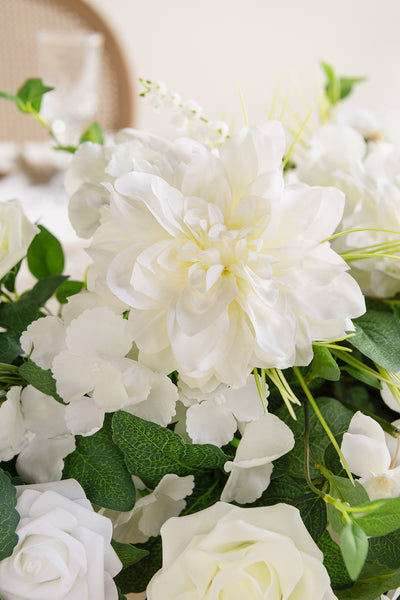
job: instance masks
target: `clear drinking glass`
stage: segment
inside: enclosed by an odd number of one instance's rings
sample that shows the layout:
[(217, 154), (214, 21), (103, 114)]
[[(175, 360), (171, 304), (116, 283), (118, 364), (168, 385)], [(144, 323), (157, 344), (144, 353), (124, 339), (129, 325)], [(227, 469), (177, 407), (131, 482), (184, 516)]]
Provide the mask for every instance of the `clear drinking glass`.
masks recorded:
[(38, 73), (46, 85), (53, 86), (55, 90), (47, 93), (43, 98), (41, 114), (51, 125), (59, 141), (63, 144), (76, 144), (80, 135), (88, 124), (95, 118), (99, 102), (99, 92), (102, 51), (104, 40), (100, 33), (82, 31), (78, 30), (74, 31), (41, 30), (36, 33), (36, 41)]

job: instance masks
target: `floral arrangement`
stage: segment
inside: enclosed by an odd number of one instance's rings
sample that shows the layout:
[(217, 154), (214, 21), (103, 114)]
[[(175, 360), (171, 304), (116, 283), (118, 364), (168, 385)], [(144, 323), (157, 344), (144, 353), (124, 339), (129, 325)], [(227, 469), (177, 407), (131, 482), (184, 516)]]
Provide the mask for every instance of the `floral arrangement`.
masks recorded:
[[(0, 204), (0, 395), (0, 596), (2, 600), (122, 600), (126, 594), (146, 591), (148, 600), (301, 600), (394, 600), (400, 594), (400, 441), (397, 417), (400, 407), (400, 144), (390, 138), (372, 115), (343, 113), (342, 102), (359, 78), (339, 77), (331, 65), (323, 64), (326, 78), (317, 118), (308, 116), (296, 129), (274, 105), (266, 122), (234, 131), (224, 122), (206, 120), (196, 102), (185, 102), (161, 84), (143, 80), (143, 95), (157, 108), (172, 111), (175, 124), (185, 131), (170, 139), (126, 128), (105, 143), (98, 123), (88, 128), (75, 149), (65, 177), (71, 223), (80, 237), (87, 238), (91, 263), (82, 281), (70, 281), (64, 271), (63, 249), (51, 232), (28, 221), (16, 199)], [(36, 79), (27, 81), (16, 94), (0, 94), (50, 128), (40, 115), (41, 98), (51, 90)], [(37, 282), (32, 289), (18, 292), (18, 271), (24, 259)]]

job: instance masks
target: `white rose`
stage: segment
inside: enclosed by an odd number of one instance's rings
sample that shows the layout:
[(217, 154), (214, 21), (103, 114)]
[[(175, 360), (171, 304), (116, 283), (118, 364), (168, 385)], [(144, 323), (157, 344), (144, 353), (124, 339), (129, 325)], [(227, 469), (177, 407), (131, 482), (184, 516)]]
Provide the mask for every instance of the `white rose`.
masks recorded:
[(10, 269), (11, 269), (24, 257), (29, 246), (33, 238), (40, 230), (28, 220), (24, 213), (20, 204), (17, 200), (11, 200), (7, 202), (0, 202), (0, 279), (4, 277)]
[(199, 600), (215, 598), (223, 599), (266, 598), (270, 600), (297, 600), (301, 598), (316, 600), (335, 600), (326, 569), (322, 564), (323, 556), (306, 529), (296, 508), (285, 504), (256, 508), (241, 508), (220, 502), (211, 507), (191, 515), (169, 519), (160, 530), (163, 540), (163, 568), (155, 574), (146, 591), (148, 600), (180, 600), (192, 598)]
[(118, 593), (112, 578), (121, 570), (121, 563), (111, 546), (112, 525), (110, 520), (94, 512), (81, 487), (75, 480), (64, 480), (56, 483), (23, 486), (17, 487), (17, 509), (21, 517), (17, 530), (19, 540), (11, 556), (0, 562), (0, 595), (5, 600), (117, 600)]

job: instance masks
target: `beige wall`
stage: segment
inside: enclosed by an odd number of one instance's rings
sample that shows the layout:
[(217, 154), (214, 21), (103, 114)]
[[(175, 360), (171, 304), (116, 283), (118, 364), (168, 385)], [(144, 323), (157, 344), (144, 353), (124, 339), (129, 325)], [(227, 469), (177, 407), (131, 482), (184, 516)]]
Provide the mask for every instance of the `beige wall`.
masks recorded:
[[(192, 98), (202, 104), (209, 118), (219, 118), (222, 110), (234, 117), (238, 126), (243, 123), (238, 91), (239, 85), (243, 93), (250, 122), (259, 121), (271, 103), (279, 78), (282, 73), (282, 90), (287, 92), (295, 78), (297, 87), (303, 90), (306, 106), (312, 104), (317, 83), (322, 80), (318, 61), (323, 60), (333, 63), (343, 75), (368, 75), (369, 81), (361, 87), (352, 101), (381, 112), (400, 104), (400, 0), (121, 0), (88, 0), (105, 15), (129, 54), (132, 70), (135, 75), (164, 81), (185, 99)], [(137, 126), (155, 130), (160, 129), (160, 119), (149, 109), (144, 101), (139, 101), (137, 115)], [(301, 104), (298, 98), (292, 102)]]

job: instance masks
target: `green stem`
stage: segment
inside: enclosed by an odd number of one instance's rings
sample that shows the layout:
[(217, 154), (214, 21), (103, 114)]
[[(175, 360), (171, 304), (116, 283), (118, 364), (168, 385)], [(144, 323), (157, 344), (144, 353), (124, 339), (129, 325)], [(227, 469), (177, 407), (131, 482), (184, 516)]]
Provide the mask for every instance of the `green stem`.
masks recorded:
[(306, 383), (298, 367), (293, 367), (293, 370), (305, 394), (307, 399), (310, 403), (322, 426), (327, 434), (339, 457), (342, 463), (351, 482), (354, 484), (353, 478), (346, 461), (334, 436), (328, 425), (325, 420)]

